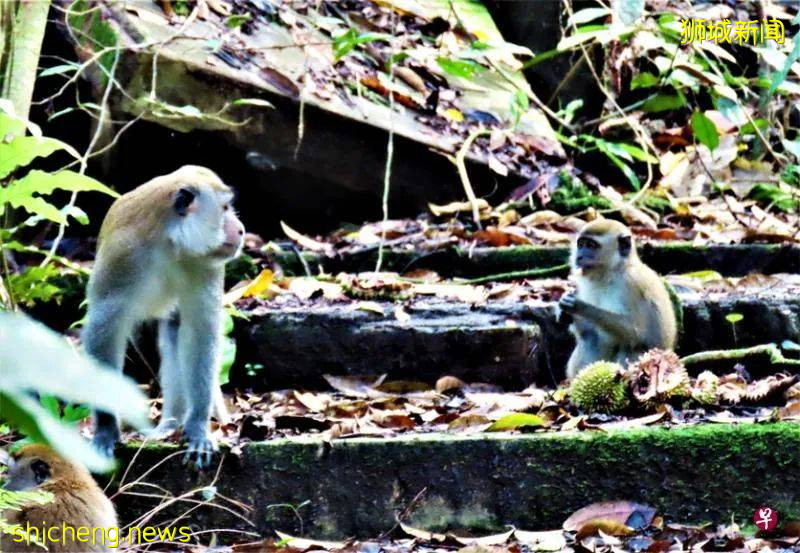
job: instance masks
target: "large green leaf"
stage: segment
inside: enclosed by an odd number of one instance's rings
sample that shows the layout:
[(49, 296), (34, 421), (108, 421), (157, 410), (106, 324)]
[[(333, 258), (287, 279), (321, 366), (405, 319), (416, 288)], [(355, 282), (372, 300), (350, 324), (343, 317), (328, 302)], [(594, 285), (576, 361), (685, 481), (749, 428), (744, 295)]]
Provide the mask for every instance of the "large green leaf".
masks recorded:
[(83, 438), (77, 429), (63, 425), (46, 410), (28, 395), (18, 391), (0, 391), (0, 419), (6, 421), (37, 442), (47, 443), (63, 456), (86, 465), (89, 470), (96, 472), (103, 472), (113, 469), (115, 464), (113, 459), (107, 458), (96, 451), (88, 441)]
[(642, 106), (642, 109), (646, 112), (652, 113), (676, 109), (683, 108), (686, 104), (686, 98), (682, 93), (678, 92), (677, 94), (665, 94), (659, 93), (647, 99)]
[(62, 213), (54, 206), (48, 203), (38, 196), (48, 195), (58, 189), (74, 192), (82, 192), (93, 191), (102, 192), (117, 197), (117, 193), (93, 178), (68, 170), (63, 170), (55, 173), (33, 170), (21, 178), (14, 181), (6, 187), (0, 188), (0, 206), (7, 203), (16, 208), (22, 208), (29, 212), (46, 218), (53, 221), (62, 223), (66, 222), (66, 215)]
[(542, 427), (546, 425), (545, 419), (539, 415), (526, 413), (511, 413), (494, 422), (486, 431), (498, 431), (511, 430), (526, 427)]
[(10, 143), (0, 142), (0, 179), (5, 178), (16, 169), (27, 165), (37, 157), (46, 157), (59, 150), (66, 150), (76, 158), (80, 154), (67, 144), (59, 140), (45, 137), (21, 136), (12, 139)]
[(712, 151), (716, 149), (719, 145), (719, 133), (713, 121), (700, 111), (695, 111), (691, 117), (691, 126), (694, 136), (698, 141), (706, 146)]
[(53, 395), (67, 402), (90, 405), (104, 410), (117, 412), (120, 417), (139, 427), (146, 428), (149, 424), (146, 407), (146, 399), (133, 380), (103, 366), (87, 356), (77, 352), (59, 335), (43, 325), (20, 313), (0, 312), (0, 389), (10, 394), (32, 392)]

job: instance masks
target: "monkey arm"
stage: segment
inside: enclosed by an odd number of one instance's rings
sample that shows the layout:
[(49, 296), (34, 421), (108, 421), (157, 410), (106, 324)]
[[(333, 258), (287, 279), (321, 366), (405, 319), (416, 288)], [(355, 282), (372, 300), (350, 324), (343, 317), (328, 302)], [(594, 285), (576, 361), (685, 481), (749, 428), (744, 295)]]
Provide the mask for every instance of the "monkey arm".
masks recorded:
[(592, 305), (582, 300), (575, 298), (574, 303), (570, 311), (573, 315), (589, 320), (607, 332), (614, 335), (622, 342), (630, 344), (636, 343), (639, 339), (639, 334), (636, 329), (630, 316), (625, 314), (612, 312)]

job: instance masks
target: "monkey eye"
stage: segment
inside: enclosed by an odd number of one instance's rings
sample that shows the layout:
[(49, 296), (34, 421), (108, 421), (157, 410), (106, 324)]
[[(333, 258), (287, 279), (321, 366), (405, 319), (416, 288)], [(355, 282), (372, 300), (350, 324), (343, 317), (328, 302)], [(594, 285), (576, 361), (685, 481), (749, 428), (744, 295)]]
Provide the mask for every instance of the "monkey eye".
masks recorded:
[(35, 480), (37, 484), (41, 484), (49, 478), (51, 474), (49, 465), (45, 462), (39, 459), (35, 459), (31, 464), (31, 468), (34, 474)]
[(598, 249), (599, 245), (596, 241), (590, 238), (586, 237), (580, 237), (577, 241), (577, 245), (581, 248), (585, 248), (595, 250), (593, 249)]

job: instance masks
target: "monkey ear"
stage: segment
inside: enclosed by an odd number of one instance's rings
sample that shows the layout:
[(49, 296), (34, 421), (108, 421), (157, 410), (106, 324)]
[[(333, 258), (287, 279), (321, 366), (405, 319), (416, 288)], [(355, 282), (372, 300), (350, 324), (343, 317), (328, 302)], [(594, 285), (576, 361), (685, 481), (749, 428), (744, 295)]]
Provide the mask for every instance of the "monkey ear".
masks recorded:
[(188, 213), (188, 209), (196, 197), (196, 192), (191, 189), (186, 187), (182, 187), (177, 192), (173, 200), (173, 208), (177, 214), (183, 217)]
[(632, 237), (629, 235), (623, 235), (618, 237), (618, 250), (621, 257), (626, 257), (630, 254), (632, 247)]
[(50, 468), (48, 464), (40, 459), (35, 459), (31, 464), (31, 468), (34, 474), (35, 482), (36, 480), (37, 485), (42, 483), (46, 481), (51, 475)]

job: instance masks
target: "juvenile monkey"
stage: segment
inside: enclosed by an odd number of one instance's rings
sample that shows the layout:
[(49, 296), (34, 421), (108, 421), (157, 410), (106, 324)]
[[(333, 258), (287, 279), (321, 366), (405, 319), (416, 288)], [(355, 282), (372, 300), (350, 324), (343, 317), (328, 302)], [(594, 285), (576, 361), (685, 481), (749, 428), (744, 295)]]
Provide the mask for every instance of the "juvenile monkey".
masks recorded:
[[(172, 173), (154, 178), (116, 200), (106, 216), (101, 228), (95, 265), (87, 289), (89, 303), (87, 324), (82, 335), (87, 353), (117, 370), (122, 370), (127, 340), (137, 323), (149, 319), (159, 320), (160, 382), (164, 398), (162, 417), (154, 436), (164, 436), (183, 426), (183, 435), (189, 445), (185, 460), (194, 460), (198, 468), (208, 464), (216, 447), (208, 431), (211, 409), (218, 386), (217, 373), (220, 340), (224, 263), (240, 254), (243, 243), (244, 230), (231, 205), (234, 193), (209, 169), (197, 166), (185, 166)], [(94, 445), (109, 457), (120, 436), (117, 418), (113, 413), (96, 412)]]
[(640, 261), (630, 230), (620, 222), (607, 219), (599, 219), (589, 223), (581, 230), (572, 247), (571, 265), (577, 285), (576, 293), (563, 296), (559, 304), (561, 311), (570, 314), (574, 320), (570, 329), (576, 340), (576, 345), (567, 365), (567, 378), (574, 378), (582, 368), (593, 362), (601, 360), (615, 361), (624, 364), (651, 348), (674, 349), (677, 331), (676, 318), (667, 288), (657, 273)]
[[(17, 532), (0, 535), (0, 552), (44, 552), (43, 548), (32, 541), (26, 543), (26, 531), (31, 528), (30, 535), (35, 537), (52, 553), (66, 552), (74, 553), (109, 551), (119, 542), (117, 518), (114, 507), (85, 468), (67, 461), (58, 455), (50, 447), (39, 444), (33, 444), (22, 447), (10, 461), (4, 488), (14, 491), (41, 490), (52, 493), (53, 501), (42, 504), (33, 504), (18, 510), (7, 510), (2, 514), (10, 524), (22, 526)], [(84, 530), (80, 539), (77, 534), (79, 528), (88, 528), (88, 532)]]

